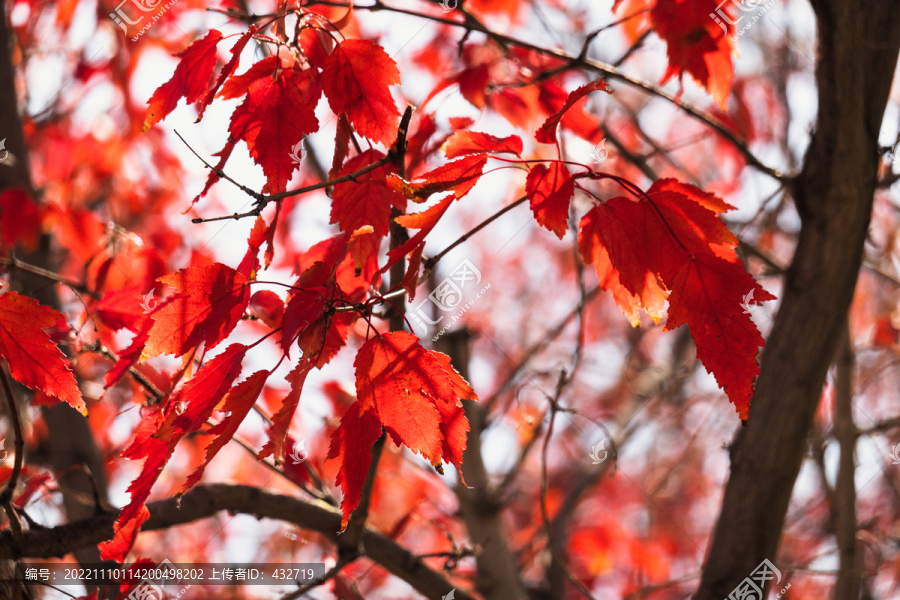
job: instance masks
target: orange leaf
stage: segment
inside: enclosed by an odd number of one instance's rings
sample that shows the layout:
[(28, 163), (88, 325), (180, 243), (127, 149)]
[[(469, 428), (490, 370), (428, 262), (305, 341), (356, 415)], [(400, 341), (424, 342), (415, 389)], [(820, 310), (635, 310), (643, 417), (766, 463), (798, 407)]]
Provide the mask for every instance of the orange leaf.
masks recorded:
[(388, 187), (403, 194), (409, 199), (415, 202), (423, 202), (433, 194), (453, 190), (455, 197), (459, 199), (466, 195), (477, 182), (483, 173), (483, 169), (487, 161), (487, 156), (483, 154), (472, 154), (458, 160), (451, 162), (419, 176), (412, 182), (408, 182), (395, 175), (389, 176), (387, 180)]
[(181, 356), (204, 341), (206, 350), (212, 349), (229, 335), (243, 314), (249, 302), (250, 294), (248, 280), (235, 270), (219, 263), (190, 267), (159, 279), (179, 292), (180, 296), (152, 314), (154, 322), (145, 351), (147, 358), (163, 354)]
[(488, 134), (465, 130), (458, 130), (451, 135), (443, 145), (443, 151), (448, 158), (456, 158), (463, 155), (481, 153), (511, 153), (520, 156), (523, 150), (522, 140), (516, 135), (512, 135), (505, 138), (501, 138)]
[[(440, 466), (442, 458), (454, 464), (462, 458), (450, 450), (459, 445), (458, 430), (461, 420), (454, 408), (459, 406), (459, 393), (464, 382), (454, 371), (454, 377), (445, 369), (446, 359), (435, 352), (424, 350), (416, 336), (406, 332), (395, 332), (376, 336), (361, 347), (356, 358), (357, 396), (361, 404), (361, 410), (366, 411), (374, 407), (382, 424), (397, 444), (402, 443), (415, 452), (419, 453), (436, 467)], [(455, 437), (447, 441), (449, 448), (445, 454), (444, 446), (445, 436), (442, 429), (455, 431)]]

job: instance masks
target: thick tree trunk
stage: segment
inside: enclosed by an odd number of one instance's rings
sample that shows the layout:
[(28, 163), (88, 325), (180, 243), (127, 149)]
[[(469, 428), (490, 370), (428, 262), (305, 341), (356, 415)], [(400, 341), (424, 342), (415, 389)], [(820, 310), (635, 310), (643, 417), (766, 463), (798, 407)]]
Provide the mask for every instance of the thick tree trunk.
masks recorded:
[(840, 339), (861, 263), (876, 184), (879, 130), (900, 48), (900, 0), (814, 0), (818, 28), (818, 60), (816, 68), (819, 120), (801, 170), (790, 191), (803, 221), (798, 246), (786, 279), (781, 305), (765, 349), (747, 428), (739, 432), (732, 449), (731, 474), (695, 600), (722, 600), (765, 559), (774, 560), (793, 486), (803, 460), (808, 436), (825, 378)]
[[(519, 575), (519, 569), (509, 547), (509, 534), (504, 529), (500, 513), (500, 505), (493, 496), (488, 475), (481, 455), (481, 435), (485, 425), (485, 416), (477, 402), (463, 400), (464, 410), (470, 425), (466, 448), (463, 455), (462, 472), (468, 486), (457, 483), (456, 492), (460, 505), (460, 512), (465, 522), (471, 543), (480, 546), (481, 552), (476, 556), (477, 574), (476, 587), (486, 600), (521, 600), (528, 596)], [(447, 333), (436, 341), (435, 349), (449, 355), (455, 369), (468, 381), (469, 346), (470, 334), (465, 328)]]

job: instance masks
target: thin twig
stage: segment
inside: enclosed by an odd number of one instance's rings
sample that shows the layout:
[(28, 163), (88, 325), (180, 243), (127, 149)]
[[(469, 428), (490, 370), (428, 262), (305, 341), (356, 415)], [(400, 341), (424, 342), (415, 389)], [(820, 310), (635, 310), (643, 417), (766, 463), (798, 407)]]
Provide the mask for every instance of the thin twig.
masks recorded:
[(295, 600), (303, 596), (310, 590), (315, 587), (321, 586), (337, 576), (342, 569), (353, 562), (356, 558), (343, 557), (339, 556), (338, 560), (334, 566), (320, 578), (317, 580), (301, 586), (296, 590), (283, 596), (280, 600)]
[(523, 196), (483, 221), (471, 230), (467, 232), (439, 253), (433, 257), (423, 260), (422, 263), (426, 270), (430, 269), (444, 256), (456, 247), (463, 243), (473, 235), (504, 214), (509, 211), (528, 200), (527, 196)]
[[(373, 5), (365, 6), (354, 4), (354, 10), (365, 10), (372, 11), (385, 10), (417, 17), (482, 33), (504, 48), (511, 45), (556, 58), (567, 63), (569, 67), (577, 67), (593, 71), (621, 81), (655, 96), (665, 99), (714, 130), (736, 148), (745, 158), (749, 165), (777, 180), (784, 181), (793, 177), (763, 164), (749, 149), (747, 145), (736, 137), (722, 122), (679, 98), (675, 95), (655, 85), (627, 75), (614, 66), (580, 56), (574, 57), (563, 52), (534, 44), (492, 31), (467, 13), (465, 21), (455, 21), (416, 11), (389, 6), (378, 0)], [(331, 6), (347, 7), (350, 3), (330, 0), (313, 0), (308, 6), (317, 4)]]
[[(22, 466), (24, 453), (24, 441), (22, 427), (17, 408), (6, 372), (2, 365), (0, 365), (0, 379), (6, 398), (15, 435), (15, 458), (12, 473), (5, 489), (0, 496), (0, 504), (5, 504), (9, 502), (13, 495)], [(11, 522), (15, 518), (12, 513), (10, 517)]]

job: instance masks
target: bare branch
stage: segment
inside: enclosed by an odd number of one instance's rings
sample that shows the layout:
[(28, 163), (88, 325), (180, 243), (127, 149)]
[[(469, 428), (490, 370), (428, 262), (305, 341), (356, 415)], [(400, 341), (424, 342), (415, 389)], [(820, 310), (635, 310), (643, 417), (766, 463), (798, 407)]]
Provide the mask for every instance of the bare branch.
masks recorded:
[[(163, 530), (212, 516), (221, 511), (247, 514), (291, 523), (299, 528), (317, 532), (336, 542), (341, 519), (341, 511), (322, 502), (310, 501), (273, 493), (248, 485), (211, 484), (196, 486), (179, 499), (171, 498), (148, 503), (150, 518), (143, 524), (142, 531)], [(61, 557), (76, 549), (94, 545), (111, 538), (117, 513), (109, 512), (102, 515), (49, 528), (25, 532), (23, 545), (14, 550), (11, 531), (0, 531), (0, 559)], [(454, 586), (440, 573), (430, 568), (419, 558), (386, 536), (369, 527), (363, 529), (362, 542), (366, 556), (409, 584), (420, 593), (428, 597), (449, 592)], [(462, 600), (473, 600), (471, 595), (457, 588), (455, 596)]]

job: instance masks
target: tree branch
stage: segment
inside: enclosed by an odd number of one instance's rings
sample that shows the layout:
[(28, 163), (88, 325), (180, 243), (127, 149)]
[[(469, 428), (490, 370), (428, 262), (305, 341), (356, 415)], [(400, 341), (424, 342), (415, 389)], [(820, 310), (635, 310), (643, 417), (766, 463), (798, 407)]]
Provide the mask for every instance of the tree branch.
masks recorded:
[[(309, 501), (273, 493), (248, 485), (212, 484), (195, 486), (179, 499), (173, 498), (147, 503), (151, 517), (143, 524), (142, 531), (153, 531), (167, 529), (212, 516), (221, 511), (247, 514), (291, 523), (299, 528), (317, 532), (336, 542), (341, 520), (341, 511), (322, 502)], [(7, 531), (0, 532), (0, 560), (6, 559), (62, 557), (76, 549), (95, 545), (112, 537), (116, 513), (109, 512), (101, 515), (51, 528), (25, 532), (24, 544), (16, 550), (11, 543), (11, 533)], [(369, 527), (364, 527), (362, 541), (366, 557), (374, 561), (427, 597), (448, 593), (453, 586), (443, 575), (427, 566), (422, 560), (386, 536)], [(475, 600), (463, 590), (457, 589), (455, 596), (462, 600)]]

